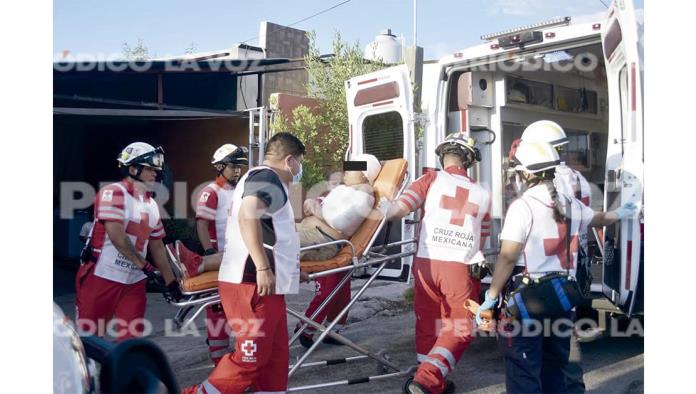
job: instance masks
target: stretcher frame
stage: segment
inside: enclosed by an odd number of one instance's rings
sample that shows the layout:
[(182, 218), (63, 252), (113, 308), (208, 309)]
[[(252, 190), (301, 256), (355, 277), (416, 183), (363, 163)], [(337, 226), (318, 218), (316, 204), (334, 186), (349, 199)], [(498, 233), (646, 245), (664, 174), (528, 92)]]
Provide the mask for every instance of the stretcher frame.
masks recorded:
[[(332, 245), (344, 244), (350, 247), (352, 255), (351, 260), (352, 264), (309, 274), (310, 280), (338, 273), (345, 273), (337, 285), (309, 318), (305, 314), (286, 307), (286, 313), (300, 321), (301, 326), (289, 340), (289, 347), (299, 338), (303, 331), (310, 326), (317, 330), (319, 335), (314, 342), (300, 357), (296, 363), (289, 365), (288, 377), (291, 378), (301, 368), (307, 368), (373, 360), (378, 363), (379, 371), (375, 375), (288, 388), (288, 392), (308, 390), (365, 383), (389, 378), (408, 376), (415, 372), (416, 365), (403, 368), (390, 361), (385, 349), (374, 352), (364, 348), (332, 329), (345, 316), (377, 278), (390, 261), (414, 255), (416, 247), (390, 255), (386, 255), (378, 252), (392, 247), (416, 244), (416, 239), (404, 240), (388, 244), (388, 233), (383, 245), (373, 246), (387, 221), (383, 215), (365, 248), (362, 256), (357, 256), (355, 246), (348, 240), (338, 240), (305, 247), (299, 250), (304, 251)], [(221, 300), (217, 287), (193, 291), (182, 291), (184, 299), (177, 301), (167, 301), (179, 309), (174, 318), (175, 324), (179, 330), (191, 323), (208, 306), (219, 304)], [(356, 292), (352, 294), (348, 303), (333, 320), (324, 325), (314, 322), (313, 319), (326, 308), (346, 282), (358, 271), (368, 267), (376, 268)], [(357, 352), (359, 356), (309, 362), (307, 360), (327, 336)], [(178, 280), (183, 277), (183, 272), (169, 248), (165, 248)], [(406, 170), (401, 181), (394, 186), (400, 186), (393, 199), (398, 198), (404, 191), (411, 176)], [(269, 250), (272, 246), (264, 245)], [(195, 313), (188, 317), (192, 310)]]

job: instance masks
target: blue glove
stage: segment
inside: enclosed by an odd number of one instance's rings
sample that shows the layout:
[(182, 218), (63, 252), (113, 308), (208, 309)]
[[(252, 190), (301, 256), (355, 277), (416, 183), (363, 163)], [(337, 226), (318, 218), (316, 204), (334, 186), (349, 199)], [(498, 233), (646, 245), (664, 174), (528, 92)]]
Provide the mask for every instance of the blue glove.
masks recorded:
[(475, 316), (476, 322), (479, 326), (484, 322), (480, 315), (482, 311), (493, 309), (498, 303), (498, 297), (490, 298), (489, 293), (490, 290), (487, 290), (485, 294), (485, 300), (480, 306)]
[(620, 220), (633, 217), (636, 213), (637, 207), (633, 202), (630, 202), (623, 205), (619, 208), (614, 211), (616, 213)]

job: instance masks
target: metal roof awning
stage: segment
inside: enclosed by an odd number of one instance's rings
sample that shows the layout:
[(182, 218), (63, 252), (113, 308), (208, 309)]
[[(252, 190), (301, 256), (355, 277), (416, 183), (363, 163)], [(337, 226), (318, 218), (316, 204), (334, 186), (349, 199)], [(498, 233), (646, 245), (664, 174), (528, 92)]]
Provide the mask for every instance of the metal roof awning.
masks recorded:
[(65, 107), (55, 107), (53, 110), (54, 115), (82, 115), (112, 117), (132, 117), (158, 119), (170, 119), (189, 118), (193, 119), (246, 117), (249, 115), (245, 112), (218, 112), (203, 110), (171, 110), (131, 109), (109, 108), (87, 108)]
[(56, 106), (54, 101), (53, 115), (82, 115), (124, 117), (144, 117), (161, 119), (168, 118), (213, 118), (236, 117), (245, 117), (249, 115), (244, 111), (220, 110), (153, 103), (80, 96), (75, 95), (71, 96), (55, 94), (53, 100), (58, 100), (62, 105)]
[(212, 59), (208, 60), (188, 59), (158, 60), (143, 60), (139, 61), (117, 60), (112, 61), (98, 60), (92, 60), (61, 62), (53, 62), (54, 73), (163, 73), (220, 72), (237, 74), (246, 73), (244, 74), (263, 72), (265, 67), (303, 61), (303, 59), (272, 58), (264, 59)]

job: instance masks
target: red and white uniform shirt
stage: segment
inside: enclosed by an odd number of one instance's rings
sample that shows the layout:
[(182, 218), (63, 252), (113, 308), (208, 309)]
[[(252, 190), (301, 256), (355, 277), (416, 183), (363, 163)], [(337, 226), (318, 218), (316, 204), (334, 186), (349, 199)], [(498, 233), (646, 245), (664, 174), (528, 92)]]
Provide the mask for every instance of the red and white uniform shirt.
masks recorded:
[(94, 211), (96, 220), (91, 242), (96, 263), (95, 275), (106, 279), (125, 284), (131, 284), (146, 278), (140, 268), (120, 253), (110, 240), (103, 223), (110, 221), (122, 223), (126, 233), (139, 254), (144, 258), (147, 253), (147, 247), (150, 240), (158, 240), (164, 238), (165, 234), (161, 220), (158, 205), (149, 193), (136, 191), (132, 183), (123, 181), (105, 186), (99, 192), (96, 198)]
[[(564, 164), (560, 164), (556, 169), (554, 183), (558, 192), (570, 196), (574, 197), (582, 202), (585, 206), (590, 207), (591, 205), (591, 191), (589, 183), (586, 179), (580, 172), (569, 167)], [(581, 229), (580, 236), (580, 244), (586, 251), (588, 239), (586, 227), (585, 229)]]
[(434, 260), (457, 262), (467, 264), (473, 264), (484, 260), (481, 250), (481, 240), (490, 234), (490, 193), (480, 185), (470, 179), (463, 168), (449, 167), (443, 171), (426, 173), (413, 183), (399, 199), (412, 211), (422, 206), (425, 210), (421, 224), (417, 257)]
[[(594, 215), (594, 211), (576, 199), (559, 193), (560, 199), (566, 199), (571, 205), (571, 219), (570, 242), (566, 241), (568, 234), (565, 221), (558, 224), (553, 217), (552, 199), (545, 185), (538, 185), (524, 192), (522, 197), (514, 201), (510, 206), (506, 215), (504, 225), (500, 236), (501, 240), (507, 240), (525, 244), (524, 249), (517, 263), (518, 266), (526, 266), (526, 271), (534, 276), (550, 272), (563, 272), (567, 270), (574, 275), (576, 265), (579, 241), (579, 233), (582, 228), (586, 230)], [(570, 246), (570, 254), (566, 253)]]
[(234, 189), (229, 183), (221, 179), (222, 180), (212, 182), (200, 191), (196, 205), (196, 219), (202, 219), (208, 221), (208, 228), (212, 245), (216, 250), (220, 252), (224, 251), (225, 241), (225, 234), (227, 223), (227, 219), (231, 212)]

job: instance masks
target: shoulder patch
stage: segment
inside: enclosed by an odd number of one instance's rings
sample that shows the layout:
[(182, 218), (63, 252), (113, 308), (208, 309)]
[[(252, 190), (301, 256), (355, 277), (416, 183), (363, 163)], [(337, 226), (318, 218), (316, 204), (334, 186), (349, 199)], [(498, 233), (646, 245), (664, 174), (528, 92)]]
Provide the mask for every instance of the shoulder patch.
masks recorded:
[(111, 189), (107, 189), (102, 192), (101, 201), (108, 202), (113, 200), (113, 190)]
[(202, 192), (200, 197), (198, 201), (204, 203), (208, 201), (210, 194), (210, 192), (205, 191), (203, 192)]

